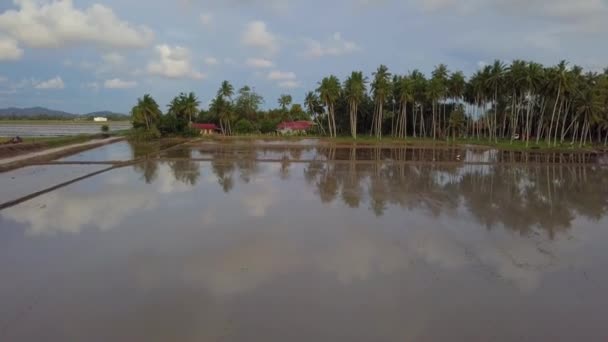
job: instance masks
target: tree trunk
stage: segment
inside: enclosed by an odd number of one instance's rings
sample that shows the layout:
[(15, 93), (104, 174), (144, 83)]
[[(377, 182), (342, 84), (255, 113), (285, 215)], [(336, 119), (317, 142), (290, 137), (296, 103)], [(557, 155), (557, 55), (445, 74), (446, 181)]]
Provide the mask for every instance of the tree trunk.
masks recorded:
[(558, 103), (560, 99), (561, 87), (561, 81), (558, 86), (558, 90), (557, 94), (552, 113), (550, 124), (548, 132), (547, 142), (550, 146), (551, 139), (551, 135), (553, 126), (554, 118)]

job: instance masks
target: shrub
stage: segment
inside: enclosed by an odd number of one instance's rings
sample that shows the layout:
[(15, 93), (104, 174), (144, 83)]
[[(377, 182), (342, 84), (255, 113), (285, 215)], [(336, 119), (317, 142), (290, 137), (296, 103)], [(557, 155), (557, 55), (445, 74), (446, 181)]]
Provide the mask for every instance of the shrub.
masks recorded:
[(108, 133), (109, 131), (110, 130), (108, 125), (105, 124), (101, 126), (101, 132), (104, 133)]
[(276, 131), (277, 122), (269, 119), (263, 119), (260, 123), (260, 129), (262, 133), (271, 133)]
[(245, 119), (240, 119), (235, 125), (235, 132), (239, 133), (240, 134), (246, 134), (255, 132), (255, 128), (251, 122)]
[(152, 126), (149, 131), (144, 128), (135, 128), (131, 130), (130, 137), (132, 140), (141, 141), (145, 141), (158, 139), (162, 136), (161, 135), (160, 131), (154, 126)]

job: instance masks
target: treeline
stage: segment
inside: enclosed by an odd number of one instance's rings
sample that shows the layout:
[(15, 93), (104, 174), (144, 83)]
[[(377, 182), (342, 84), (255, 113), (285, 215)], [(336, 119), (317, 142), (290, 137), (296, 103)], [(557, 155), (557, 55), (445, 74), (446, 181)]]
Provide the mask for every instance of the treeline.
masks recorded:
[(568, 143), (583, 145), (589, 142), (606, 143), (608, 136), (608, 68), (604, 73), (584, 72), (580, 66), (569, 67), (565, 60), (553, 67), (546, 67), (538, 63), (515, 60), (509, 66), (498, 60), (474, 73), (468, 80), (461, 71), (450, 72), (447, 66), (439, 64), (428, 77), (418, 70), (402, 75), (392, 75), (386, 66), (382, 65), (368, 79), (360, 72), (353, 72), (342, 84), (335, 75), (323, 78), (315, 92), (308, 92), (306, 102), (325, 123), (330, 135), (349, 134), (355, 139), (359, 131), (380, 138), (387, 134), (397, 138), (414, 137), (426, 137), (434, 139), (465, 138), (487, 139), (492, 141), (517, 139), (538, 144), (544, 142), (552, 146)]
[(278, 124), (283, 121), (300, 120), (311, 120), (311, 116), (304, 110), (300, 104), (294, 104), (291, 95), (282, 94), (278, 100), (279, 108), (264, 111), (259, 108), (264, 102), (264, 98), (249, 86), (243, 86), (235, 92), (234, 87), (227, 81), (223, 81), (211, 103), (208, 110), (199, 110), (200, 100), (193, 92), (179, 94), (169, 104), (164, 114), (154, 99), (148, 93), (141, 98), (131, 111), (133, 125), (136, 130), (142, 131), (142, 135), (150, 137), (159, 137), (165, 135), (194, 135), (198, 133), (190, 128), (189, 122), (208, 123), (215, 123), (224, 135), (275, 132)]
[(428, 76), (417, 70), (404, 75), (393, 74), (382, 64), (369, 78), (357, 70), (343, 81), (332, 75), (324, 78), (318, 84), (317, 89), (306, 94), (303, 106), (293, 103), (290, 95), (282, 95), (278, 102), (279, 108), (266, 111), (259, 110), (264, 100), (254, 89), (245, 86), (235, 92), (233, 86), (225, 80), (211, 103), (208, 111), (198, 111), (200, 103), (194, 94), (181, 94), (170, 103), (167, 114), (163, 115), (158, 107), (149, 96), (142, 98), (133, 111), (134, 121), (142, 127), (147, 120), (162, 131), (174, 126), (187, 127), (189, 121), (217, 123), (224, 134), (259, 133), (274, 132), (278, 123), (284, 120), (314, 120), (319, 133), (331, 136), (349, 135), (355, 138), (362, 133), (380, 139), (387, 135), (404, 139), (408, 137), (440, 139), (468, 138), (492, 141), (505, 140), (523, 140), (527, 145), (545, 143), (551, 146), (608, 142), (608, 69), (602, 73), (587, 71), (578, 66), (570, 66), (564, 61), (549, 67), (533, 62), (515, 60), (509, 65), (498, 60), (474, 73), (468, 80), (461, 71), (450, 71), (446, 65), (440, 64)]

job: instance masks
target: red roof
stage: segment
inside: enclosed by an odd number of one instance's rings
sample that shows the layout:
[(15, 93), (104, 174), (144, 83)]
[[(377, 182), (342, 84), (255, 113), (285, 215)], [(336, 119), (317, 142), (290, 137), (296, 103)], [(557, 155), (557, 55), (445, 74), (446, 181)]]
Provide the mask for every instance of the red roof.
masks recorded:
[(277, 129), (282, 129), (301, 130), (306, 130), (310, 128), (314, 125), (312, 122), (308, 121), (292, 121), (290, 122), (282, 122), (278, 124)]
[(202, 130), (216, 130), (220, 129), (214, 124), (210, 123), (193, 123), (192, 126), (194, 128)]

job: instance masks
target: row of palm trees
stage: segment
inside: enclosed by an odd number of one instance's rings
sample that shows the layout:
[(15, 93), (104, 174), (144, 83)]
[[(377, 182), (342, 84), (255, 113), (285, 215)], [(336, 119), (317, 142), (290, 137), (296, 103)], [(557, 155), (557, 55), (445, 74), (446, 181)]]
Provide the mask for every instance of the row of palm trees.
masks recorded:
[(545, 67), (539, 63), (517, 60), (508, 65), (498, 60), (477, 71), (467, 81), (462, 71), (450, 72), (444, 64), (436, 66), (428, 79), (420, 70), (415, 70), (406, 75), (392, 75), (386, 66), (382, 65), (372, 74), (371, 82), (359, 71), (354, 71), (342, 84), (338, 78), (332, 75), (324, 78), (319, 82), (316, 91), (307, 93), (304, 104), (317, 120), (324, 120), (331, 137), (348, 130), (355, 139), (359, 128), (366, 129), (369, 134), (379, 139), (386, 133), (402, 139), (408, 136), (438, 139), (454, 136), (485, 138), (494, 141), (501, 139), (524, 139), (527, 145), (534, 139), (537, 144), (543, 141), (550, 145), (558, 145), (566, 142), (584, 144), (591, 140), (607, 142), (608, 138), (608, 69), (603, 73), (585, 72), (578, 66), (569, 66), (565, 60), (552, 67)]

